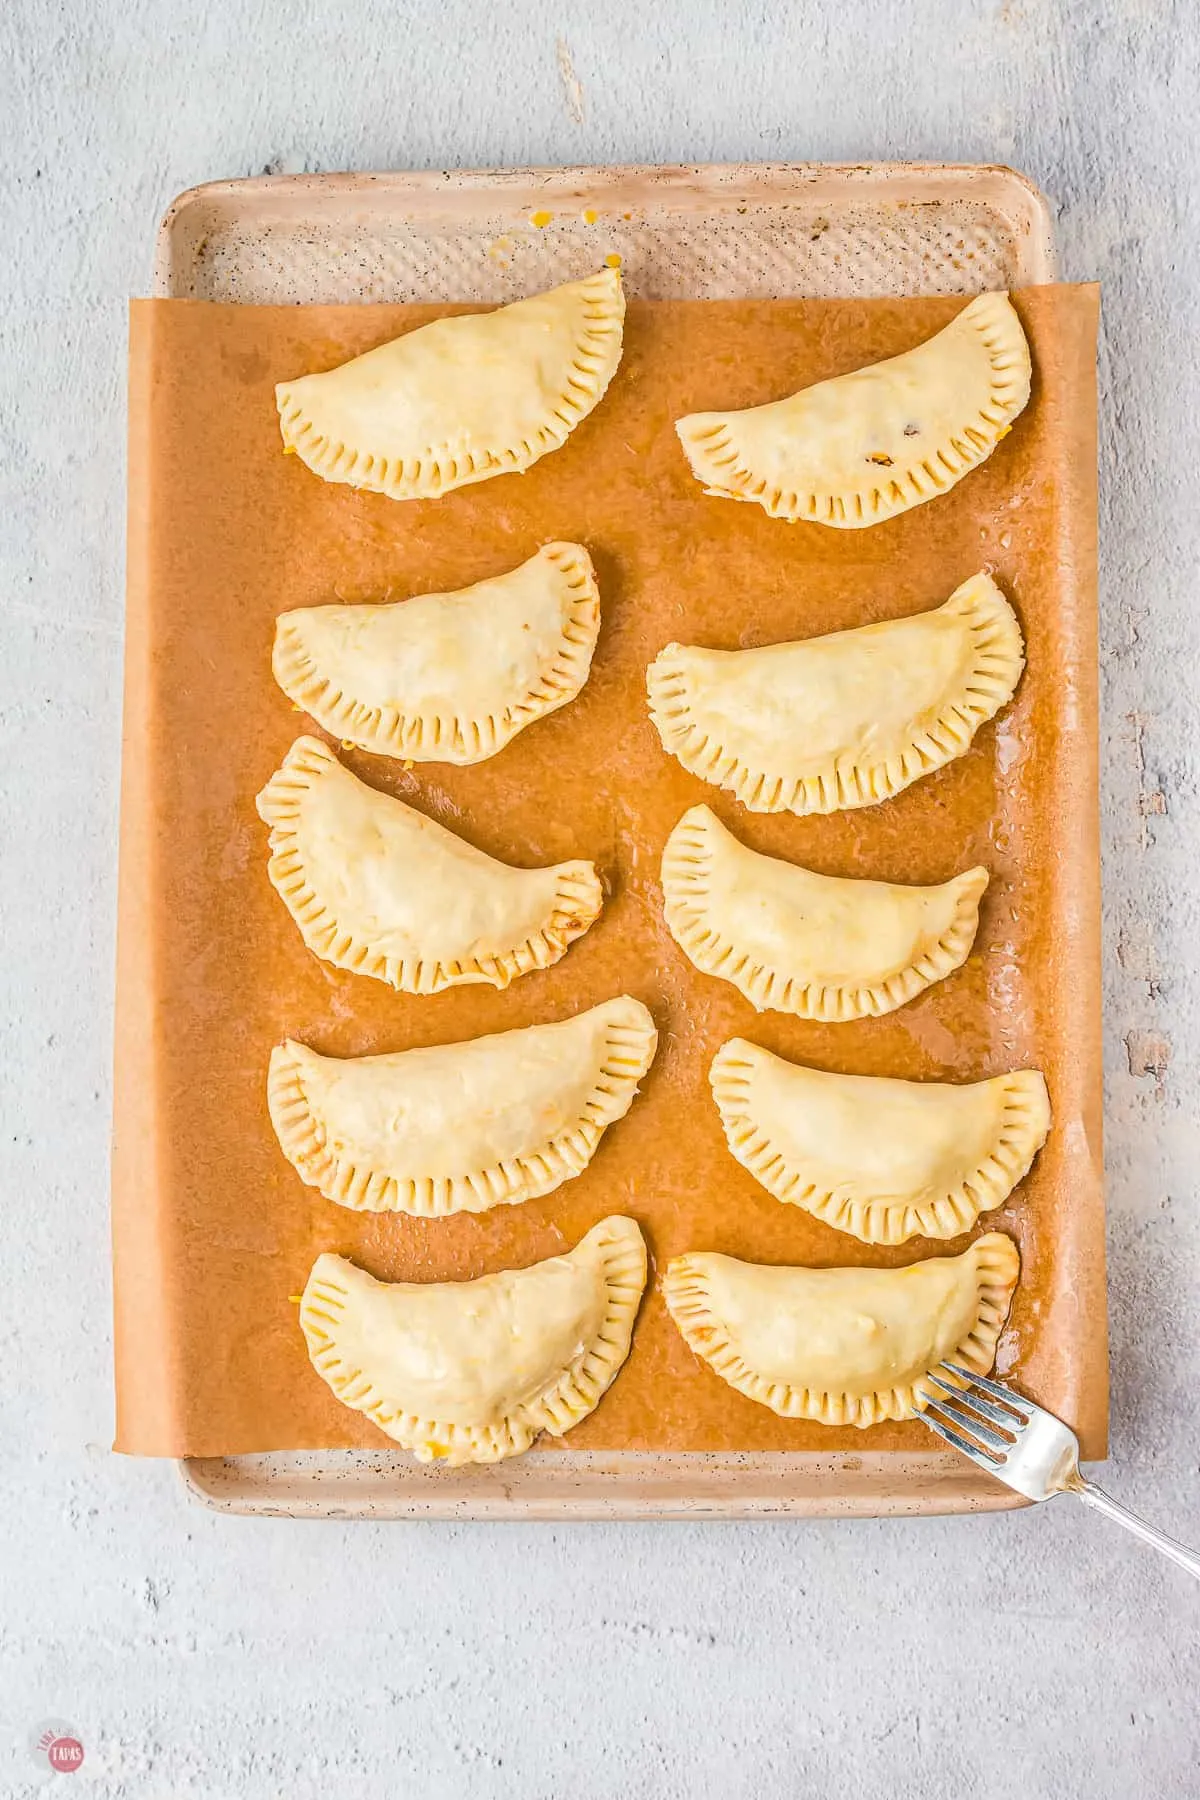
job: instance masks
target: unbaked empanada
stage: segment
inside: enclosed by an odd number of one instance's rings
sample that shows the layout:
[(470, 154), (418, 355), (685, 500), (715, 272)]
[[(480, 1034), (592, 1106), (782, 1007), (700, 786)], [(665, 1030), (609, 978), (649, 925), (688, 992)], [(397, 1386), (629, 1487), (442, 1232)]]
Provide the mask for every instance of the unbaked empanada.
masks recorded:
[(735, 1389), (785, 1417), (861, 1427), (914, 1417), (935, 1391), (924, 1378), (947, 1357), (980, 1375), (989, 1371), (1019, 1273), (1019, 1254), (1011, 1238), (993, 1232), (980, 1238), (959, 1256), (929, 1259), (896, 1269), (763, 1266), (712, 1253), (690, 1253), (669, 1262), (663, 1284), (667, 1306), (689, 1346)]
[(303, 1294), (299, 1318), (313, 1365), (342, 1403), (361, 1412), (421, 1461), (490, 1463), (524, 1452), (543, 1430), (561, 1436), (594, 1410), (627, 1356), (647, 1271), (645, 1243), (634, 1220), (613, 1215), (592, 1228), (573, 1250), (525, 1268), (494, 1273), (469, 1282), (384, 1284), (339, 1255), (323, 1253), (314, 1264)]
[(732, 651), (669, 644), (649, 667), (647, 679), (652, 718), (665, 747), (692, 773), (731, 790), (750, 811), (824, 813), (880, 802), (965, 752), (979, 726), (1011, 699), (1024, 665), (1021, 631), (1013, 611), (990, 576), (981, 572), (963, 584), (937, 610), (806, 640)]
[(969, 953), (978, 924), (978, 903), (989, 879), (986, 869), (975, 867), (938, 886), (901, 886), (876, 881), (830, 877), (754, 851), (740, 843), (705, 805), (687, 811), (668, 837), (661, 863), (666, 923), (697, 969), (732, 982), (759, 1011), (769, 1009), (823, 1021), (842, 1021), (893, 1011), (961, 965)]
[(486, 313), (444, 318), (406, 333), (334, 369), (279, 383), (275, 391), (284, 445), (324, 479), (407, 499), (429, 498), (501, 474), (524, 471), (546, 453), (557, 448), (600, 401), (620, 361), (625, 305), (618, 271), (606, 268), (588, 277)]
[(871, 526), (943, 493), (989, 456), (1029, 400), (1031, 373), (1029, 349), (1018, 317), (1005, 293), (986, 293), (972, 300), (942, 331), (904, 354), (816, 384), (779, 401), (740, 411), (697, 413), (679, 420), (676, 427), (693, 472), (713, 496), (757, 502), (774, 518), (812, 521), (841, 529)]
[(554, 964), (599, 915), (603, 893), (593, 863), (580, 860), (528, 871), (501, 863), (397, 799), (370, 788), (345, 769), (321, 741), (300, 736), (258, 798), (258, 813), (271, 828), (269, 875), (313, 953), (336, 966), (376, 977), (409, 994), (432, 994), (463, 983), (487, 983), (501, 990), (522, 973)]
[(587, 1167), (606, 1128), (626, 1114), (655, 1053), (657, 1036), (648, 1008), (624, 995), (557, 1023), (535, 1025), (462, 1042), (350, 1059), (329, 1058), (291, 1040), (271, 1051), (268, 1108), (282, 1148), (304, 1181), (343, 1206), (360, 1210), (397, 1211), (428, 1217), (485, 1210), (546, 1195)]
[(599, 596), (590, 557), (579, 544), (553, 542), (515, 569), (457, 592), (424, 594), (395, 604), (327, 605), (284, 613), (277, 622), (273, 656), (275, 678), (288, 696), (335, 736), (370, 751), (410, 760), (473, 764), (496, 754), (525, 726), (574, 699), (587, 679), (600, 624)]
[(797, 1205), (832, 1226), (870, 1243), (899, 1244), (916, 1235), (947, 1239), (969, 1230), (981, 1212), (1000, 1206), (1029, 1169), (1049, 1130), (1050, 1110), (1044, 1077), (1037, 1070), (1021, 1070), (975, 1083), (959, 1085), (829, 1073), (792, 1063), (737, 1037), (723, 1045), (711, 1067), (710, 1080), (731, 1152), (777, 1200)]

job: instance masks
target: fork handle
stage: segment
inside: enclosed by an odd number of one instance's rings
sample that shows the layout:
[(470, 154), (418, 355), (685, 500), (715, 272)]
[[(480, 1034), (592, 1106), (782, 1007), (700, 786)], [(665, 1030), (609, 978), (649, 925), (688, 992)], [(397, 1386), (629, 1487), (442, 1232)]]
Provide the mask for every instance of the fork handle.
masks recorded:
[(1104, 1514), (1196, 1577), (1200, 1579), (1200, 1556), (1172, 1538), (1148, 1524), (1093, 1483), (1079, 1477), (1077, 1484), (1073, 1482), (1068, 1490), (1085, 1504)]

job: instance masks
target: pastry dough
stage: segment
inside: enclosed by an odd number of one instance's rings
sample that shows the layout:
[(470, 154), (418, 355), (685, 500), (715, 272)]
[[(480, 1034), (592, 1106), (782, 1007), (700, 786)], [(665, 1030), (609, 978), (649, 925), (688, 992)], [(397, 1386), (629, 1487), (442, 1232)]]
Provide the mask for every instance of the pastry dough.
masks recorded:
[(624, 300), (618, 271), (606, 268), (588, 277), (486, 313), (444, 318), (409, 332), (334, 369), (278, 383), (275, 391), (284, 445), (325, 480), (372, 490), (400, 500), (428, 498), (501, 474), (522, 471), (559, 446), (600, 401), (621, 359)]
[(313, 1365), (342, 1403), (362, 1413), (422, 1461), (491, 1463), (524, 1452), (543, 1430), (561, 1436), (594, 1410), (625, 1360), (646, 1277), (646, 1250), (636, 1222), (616, 1215), (600, 1222), (569, 1252), (518, 1270), (504, 1270), (473, 1281), (420, 1284), (380, 1282), (344, 1258), (327, 1252), (316, 1259), (304, 1291), (299, 1316)]
[(812, 521), (838, 528), (861, 528), (878, 523), (945, 492), (990, 455), (1030, 398), (1030, 352), (1018, 317), (1005, 293), (987, 293), (974, 298), (940, 333), (901, 355), (806, 388), (785, 399), (742, 411), (696, 413), (678, 421), (676, 428), (694, 473), (711, 495), (759, 503), (774, 518)]
[(664, 746), (692, 773), (731, 790), (750, 811), (824, 813), (881, 802), (966, 751), (977, 729), (1011, 699), (1024, 665), (1022, 637), (1015, 615), (993, 580), (982, 572), (965, 582), (937, 610), (802, 641), (734, 651), (669, 644), (647, 670), (651, 715)]
[(978, 903), (989, 879), (986, 869), (975, 867), (936, 887), (900, 886), (875, 881), (829, 877), (750, 850), (736, 839), (705, 805), (688, 810), (669, 836), (661, 861), (666, 923), (696, 968), (729, 981), (759, 1010), (771, 1009), (821, 1021), (841, 1021), (893, 1011), (961, 965), (969, 953), (978, 924)]
[(785, 1417), (858, 1427), (915, 1417), (935, 1391), (924, 1378), (947, 1357), (980, 1375), (989, 1371), (1020, 1269), (1016, 1245), (1002, 1233), (983, 1236), (959, 1256), (930, 1259), (895, 1269), (762, 1266), (718, 1254), (690, 1253), (669, 1262), (663, 1283), (667, 1305), (688, 1345), (736, 1390)]
[(1001, 1205), (1029, 1169), (1049, 1130), (1050, 1110), (1044, 1077), (1037, 1070), (1022, 1070), (971, 1084), (958, 1085), (836, 1074), (793, 1064), (737, 1037), (723, 1045), (711, 1066), (710, 1079), (731, 1152), (773, 1196), (869, 1243), (899, 1244), (918, 1234), (945, 1240), (968, 1230), (980, 1214)]
[(638, 1000), (624, 995), (565, 1020), (444, 1045), (344, 1060), (325, 1057), (292, 1040), (272, 1051), (268, 1084), (269, 1110), (280, 1145), (303, 1179), (331, 1200), (357, 1210), (398, 1211), (428, 1217), (486, 1210), (547, 1195), (587, 1167), (606, 1128), (626, 1114), (656, 1051), (656, 1032), (649, 1010)]
[(531, 870), (513, 868), (492, 858), (401, 801), (370, 788), (353, 776), (318, 739), (300, 736), (258, 798), (258, 813), (271, 826), (269, 875), (313, 952), (335, 966), (375, 977), (406, 993), (431, 994), (463, 983), (487, 983), (501, 990), (522, 973), (554, 964), (599, 915), (603, 896), (593, 863), (577, 861)]
[(573, 543), (553, 543), (510, 572), (452, 593), (425, 594), (395, 604), (323, 606), (284, 613), (277, 622), (273, 658), (274, 675), (286, 694), (333, 735), (370, 751), (410, 760), (473, 764), (494, 755), (528, 724), (574, 699), (587, 679), (600, 624), (599, 595), (587, 550)]

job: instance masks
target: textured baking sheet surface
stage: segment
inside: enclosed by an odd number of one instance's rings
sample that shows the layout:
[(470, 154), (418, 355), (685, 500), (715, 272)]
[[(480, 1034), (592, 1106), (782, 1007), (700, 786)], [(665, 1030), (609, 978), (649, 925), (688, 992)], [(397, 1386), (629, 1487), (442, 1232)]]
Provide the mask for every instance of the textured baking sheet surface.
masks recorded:
[(278, 178), (211, 184), (180, 197), (165, 221), (158, 252), (158, 292), (175, 297), (253, 303), (508, 301), (620, 254), (627, 293), (636, 297), (717, 299), (795, 296), (961, 294), (1051, 281), (1057, 271), (1044, 199), (1012, 170), (991, 167), (766, 165), (697, 168), (533, 170)]
[[(920, 342), (959, 308), (953, 299), (633, 304), (623, 365), (603, 406), (535, 470), (414, 506), (325, 484), (279, 452), (271, 386), (295, 370), (329, 366), (433, 315), (431, 308), (270, 309), (148, 302), (135, 309), (126, 875), (145, 907), (136, 934), (124, 933), (117, 1203), (120, 1444), (135, 1451), (208, 1454), (379, 1443), (374, 1427), (339, 1406), (309, 1369), (290, 1302), (319, 1249), (343, 1250), (386, 1278), (463, 1276), (552, 1254), (608, 1210), (630, 1211), (645, 1224), (655, 1259), (702, 1246), (769, 1261), (896, 1263), (940, 1246), (869, 1249), (766, 1197), (727, 1154), (705, 1082), (711, 1054), (734, 1032), (821, 1067), (967, 1079), (1031, 1062), (1046, 1068), (1059, 1124), (1029, 1183), (988, 1223), (1016, 1233), (1026, 1262), (1002, 1363), (1100, 1447), (1104, 1359), (1094, 1004), (1093, 289), (1047, 288), (1019, 296), (1038, 371), (1033, 403), (995, 455), (948, 496), (865, 533), (832, 533), (706, 498), (680, 456), (670, 421), (700, 404), (742, 405)], [(553, 536), (584, 540), (597, 560), (606, 618), (592, 678), (580, 699), (476, 769), (416, 768), (352, 755), (352, 765), (509, 861), (539, 863), (584, 853), (598, 860), (612, 891), (602, 919), (557, 968), (524, 978), (504, 994), (468, 988), (431, 999), (409, 999), (311, 958), (265, 877), (265, 846), (252, 798), (301, 724), (268, 676), (273, 617), (290, 606), (457, 586), (515, 562)], [(269, 1047), (287, 1032), (341, 1055), (443, 1041), (559, 1016), (625, 988), (649, 1001), (664, 1041), (644, 1094), (583, 1176), (540, 1203), (442, 1222), (351, 1215), (305, 1190), (277, 1152), (262, 1098)], [(644, 665), (669, 637), (732, 645), (799, 636), (925, 609), (982, 564), (994, 570), (1021, 610), (1030, 666), (1014, 706), (964, 757), (885, 805), (827, 819), (752, 818), (665, 758), (645, 714)], [(980, 860), (994, 872), (976, 951), (966, 968), (890, 1018), (829, 1027), (753, 1012), (732, 988), (697, 974), (665, 932), (657, 883), (660, 844), (684, 808), (705, 796), (753, 845), (833, 872), (930, 882)], [(856, 1451), (862, 1435), (782, 1420), (735, 1394), (690, 1355), (651, 1292), (628, 1365), (597, 1413), (571, 1436), (572, 1450)], [(924, 1450), (922, 1427), (877, 1428), (870, 1449)], [(135, 1114), (153, 1153), (136, 1155)]]

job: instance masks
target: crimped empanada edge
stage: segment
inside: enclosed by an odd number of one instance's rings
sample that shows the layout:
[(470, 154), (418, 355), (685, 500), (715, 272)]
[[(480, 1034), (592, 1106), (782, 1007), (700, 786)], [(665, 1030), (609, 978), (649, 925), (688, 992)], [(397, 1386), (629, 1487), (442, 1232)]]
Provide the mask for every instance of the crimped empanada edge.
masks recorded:
[(946, 696), (934, 721), (895, 745), (886, 757), (867, 765), (837, 761), (818, 774), (790, 778), (749, 764), (730, 747), (715, 742), (696, 712), (683, 653), (692, 646), (668, 644), (646, 671), (650, 714), (664, 748), (691, 773), (734, 794), (749, 811), (759, 813), (825, 814), (881, 803), (967, 752), (977, 731), (1012, 698), (1024, 668), (1024, 648), (1019, 624), (1008, 600), (985, 572), (963, 583), (936, 612), (960, 615), (971, 640), (974, 662), (958, 687)]
[[(285, 452), (295, 453), (321, 479), (383, 494), (398, 500), (435, 498), (450, 491), (506, 473), (519, 473), (565, 442), (570, 433), (600, 402), (621, 359), (625, 302), (618, 271), (605, 268), (583, 281), (582, 307), (572, 363), (545, 424), (517, 443), (455, 453), (439, 445), (424, 445), (408, 458), (390, 458), (350, 448), (343, 440), (321, 432), (316, 417), (295, 394), (301, 383), (319, 381), (322, 376), (306, 376), (276, 384), (275, 394)], [(311, 385), (301, 392), (311, 396)]]
[[(399, 1212), (423, 1218), (443, 1218), (459, 1212), (482, 1212), (548, 1195), (588, 1166), (606, 1129), (628, 1112), (657, 1048), (657, 1034), (647, 1008), (627, 995), (601, 1006), (625, 1005), (625, 1016), (609, 1018), (595, 1076), (571, 1127), (517, 1157), (453, 1175), (400, 1178), (367, 1164), (344, 1160), (328, 1147), (328, 1127), (309, 1097), (304, 1078), (302, 1047), (290, 1039), (272, 1049), (267, 1082), (268, 1111), (282, 1151), (304, 1182), (335, 1203), (356, 1211)], [(566, 1024), (587, 1017), (588, 1008)]]
[(919, 1235), (946, 1241), (967, 1232), (981, 1214), (1001, 1206), (1029, 1170), (1049, 1131), (1050, 1111), (1044, 1076), (1037, 1070), (1018, 1070), (970, 1086), (981, 1087), (1001, 1082), (1004, 1100), (996, 1138), (986, 1158), (972, 1166), (952, 1189), (928, 1205), (843, 1197), (810, 1183), (805, 1189), (803, 1171), (790, 1161), (754, 1115), (752, 1091), (756, 1058), (770, 1058), (792, 1068), (802, 1068), (740, 1038), (722, 1045), (710, 1067), (710, 1082), (731, 1155), (779, 1202), (797, 1206), (833, 1228), (866, 1243), (898, 1246)]
[[(899, 1008), (962, 965), (969, 954), (978, 928), (978, 905), (990, 877), (982, 865), (962, 872), (941, 887), (956, 890), (955, 914), (937, 941), (904, 969), (875, 984), (856, 988), (822, 985), (755, 963), (706, 921), (702, 908), (704, 889), (703, 871), (713, 854), (708, 841), (713, 824), (726, 831), (714, 815), (699, 821), (692, 815), (709, 809), (702, 807), (685, 814), (669, 836), (662, 859), (663, 913), (672, 936), (700, 971), (731, 982), (758, 1011), (773, 1010), (824, 1022), (842, 1022), (869, 1016), (881, 1016)], [(737, 850), (748, 856), (760, 856), (729, 834)]]
[(306, 609), (282, 614), (277, 621), (271, 664), (276, 681), (287, 697), (341, 741), (376, 754), (417, 762), (445, 762), (462, 766), (483, 762), (507, 746), (523, 728), (574, 700), (587, 681), (600, 626), (600, 599), (593, 566), (587, 551), (577, 543), (557, 542), (543, 546), (535, 555), (551, 562), (570, 597), (557, 644), (533, 686), (498, 710), (479, 717), (462, 714), (432, 715), (370, 705), (357, 699), (323, 673), (305, 641), (302, 619)]
[(555, 866), (556, 885), (555, 904), (543, 927), (503, 953), (488, 959), (465, 958), (451, 961), (389, 957), (344, 928), (310, 882), (298, 847), (297, 826), (305, 793), (341, 763), (320, 740), (304, 735), (297, 739), (258, 797), (259, 816), (270, 826), (268, 876), (294, 919), (309, 950), (334, 966), (378, 979), (407, 994), (433, 994), (457, 985), (485, 983), (502, 990), (523, 973), (552, 966), (595, 920), (603, 906), (603, 891), (593, 863), (578, 860)]
[(429, 1419), (399, 1410), (361, 1370), (343, 1371), (334, 1336), (325, 1326), (335, 1325), (345, 1297), (329, 1271), (347, 1260), (327, 1254), (318, 1258), (307, 1280), (300, 1307), (300, 1321), (313, 1367), (343, 1404), (366, 1415), (386, 1435), (424, 1462), (441, 1461), (452, 1467), (466, 1463), (493, 1463), (525, 1452), (543, 1431), (562, 1436), (595, 1409), (626, 1359), (647, 1276), (647, 1252), (640, 1228), (630, 1219), (616, 1214), (595, 1225), (567, 1255), (575, 1257), (585, 1248), (596, 1258), (606, 1292), (606, 1310), (593, 1341), (581, 1349), (551, 1387), (531, 1401), (521, 1403), (497, 1422), (476, 1426)]
[[(663, 1277), (663, 1292), (669, 1312), (689, 1347), (734, 1389), (783, 1417), (805, 1419), (815, 1423), (864, 1428), (881, 1422), (911, 1420), (936, 1393), (925, 1378), (868, 1394), (827, 1393), (767, 1380), (748, 1366), (737, 1351), (724, 1324), (710, 1304), (702, 1254), (691, 1252), (670, 1261)], [(993, 1232), (975, 1241), (963, 1255), (974, 1258), (978, 1310), (973, 1326), (953, 1352), (952, 1359), (979, 1375), (990, 1369), (1020, 1271), (1019, 1254), (1011, 1238)]]
[[(676, 421), (676, 429), (692, 471), (709, 496), (758, 503), (772, 517), (791, 522), (811, 522), (838, 529), (859, 529), (880, 523), (944, 493), (990, 456), (1029, 400), (1031, 373), (1029, 349), (1020, 321), (1006, 293), (986, 293), (969, 302), (942, 331), (969, 326), (976, 331), (988, 357), (991, 386), (987, 405), (919, 464), (892, 464), (886, 477), (854, 490), (800, 492), (772, 485), (752, 468), (735, 435), (739, 413), (696, 413)], [(922, 350), (942, 336), (940, 331), (911, 350)]]

